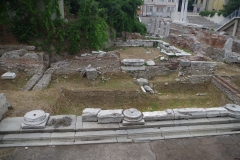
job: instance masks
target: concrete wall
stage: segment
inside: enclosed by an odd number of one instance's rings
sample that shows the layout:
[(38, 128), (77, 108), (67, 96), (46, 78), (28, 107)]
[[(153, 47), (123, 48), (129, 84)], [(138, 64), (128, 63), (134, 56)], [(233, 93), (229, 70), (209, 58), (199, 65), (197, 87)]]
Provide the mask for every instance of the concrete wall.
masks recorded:
[(222, 15), (218, 16), (216, 12), (215, 15), (213, 17), (207, 16), (209, 17), (204, 17), (207, 19), (214, 22), (215, 23), (219, 23), (226, 18)]

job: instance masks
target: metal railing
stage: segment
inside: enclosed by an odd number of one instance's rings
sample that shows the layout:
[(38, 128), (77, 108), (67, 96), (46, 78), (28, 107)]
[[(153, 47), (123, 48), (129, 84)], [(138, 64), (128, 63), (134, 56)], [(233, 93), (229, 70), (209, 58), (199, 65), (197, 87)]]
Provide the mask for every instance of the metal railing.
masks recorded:
[(240, 7), (239, 10), (236, 10), (232, 13), (219, 23), (218, 23), (217, 27), (219, 28), (227, 23), (232, 20), (232, 19), (236, 17), (240, 17)]

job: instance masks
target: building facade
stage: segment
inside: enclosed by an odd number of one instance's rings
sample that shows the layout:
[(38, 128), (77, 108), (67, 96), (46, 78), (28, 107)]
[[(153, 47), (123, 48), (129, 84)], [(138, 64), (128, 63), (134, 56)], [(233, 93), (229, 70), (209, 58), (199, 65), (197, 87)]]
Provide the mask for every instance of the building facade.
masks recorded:
[(195, 0), (195, 4), (193, 4), (194, 7), (193, 12), (198, 13), (201, 11), (206, 11), (204, 10), (213, 11), (218, 11), (223, 9), (226, 4), (228, 0)]
[(140, 10), (139, 15), (143, 16), (147, 16), (164, 17), (171, 17), (171, 14), (174, 14), (176, 7), (177, 2), (178, 4), (178, 0), (144, 0), (144, 4), (141, 6)]

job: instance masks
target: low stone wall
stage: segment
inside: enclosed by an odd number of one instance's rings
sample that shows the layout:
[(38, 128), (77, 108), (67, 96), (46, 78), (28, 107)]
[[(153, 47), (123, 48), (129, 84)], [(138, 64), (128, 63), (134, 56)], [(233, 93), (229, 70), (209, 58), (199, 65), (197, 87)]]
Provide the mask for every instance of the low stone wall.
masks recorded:
[(188, 80), (190, 83), (195, 84), (199, 84), (207, 82), (210, 82), (212, 77), (213, 76), (207, 75), (193, 75), (189, 77)]
[(215, 48), (210, 46), (207, 46), (203, 48), (203, 50), (205, 53), (205, 55), (209, 57), (213, 60), (217, 61), (224, 62), (225, 55), (225, 51), (222, 49)]
[(212, 83), (226, 95), (228, 95), (226, 96), (234, 102), (234, 103), (239, 104), (240, 104), (240, 97), (238, 92), (237, 95), (235, 91), (232, 87), (232, 86), (224, 84), (224, 83), (219, 82), (219, 80), (215, 77), (214, 76), (211, 80)]
[(96, 68), (99, 72), (103, 73), (110, 72), (119, 72), (120, 70), (120, 57), (119, 53), (115, 52), (113, 53), (108, 53), (104, 55), (92, 55), (84, 57), (75, 57), (72, 61), (68, 60), (56, 63), (51, 65), (52, 66), (50, 67), (55, 69), (54, 74), (75, 74), (84, 69), (89, 65), (92, 67)]
[(221, 35), (220, 36), (218, 32), (211, 31), (207, 29), (205, 29), (201, 27), (193, 26), (189, 26), (176, 23), (171, 23), (170, 28), (170, 33), (173, 33), (177, 35), (181, 35), (185, 34), (190, 35), (194, 35), (197, 40), (198, 41), (202, 44), (203, 44), (214, 47), (215, 48), (223, 48), (224, 45), (227, 39), (225, 36)]
[(39, 72), (43, 72), (47, 67), (49, 63), (49, 59), (47, 59), (45, 60), (43, 52), (38, 52), (28, 51), (25, 49), (19, 49), (21, 50), (16, 50), (4, 53), (1, 57), (0, 60), (0, 65), (2, 70), (7, 71), (15, 72), (22, 71), (30, 75), (32, 75)]
[(167, 75), (173, 72), (174, 72), (174, 70), (170, 70), (170, 69), (164, 66), (147, 66), (145, 71), (137, 71), (127, 72), (130, 74), (135, 78), (143, 78), (150, 79), (155, 77), (156, 76)]
[(180, 69), (180, 71), (184, 73), (184, 75), (212, 75), (214, 72), (216, 65), (217, 65), (216, 62), (200, 61), (191, 61), (190, 65), (186, 67), (185, 66), (181, 66)]
[(4, 53), (9, 52), (14, 50), (25, 49), (28, 51), (33, 51), (37, 48), (35, 46), (31, 46), (17, 45), (0, 45), (0, 55), (1, 57)]

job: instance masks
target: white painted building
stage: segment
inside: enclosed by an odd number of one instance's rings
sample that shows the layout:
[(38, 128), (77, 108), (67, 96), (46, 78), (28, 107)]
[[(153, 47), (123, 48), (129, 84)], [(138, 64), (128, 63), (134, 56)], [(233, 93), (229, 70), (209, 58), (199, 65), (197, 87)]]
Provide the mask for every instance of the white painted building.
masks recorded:
[(171, 14), (175, 14), (174, 13), (176, 9), (176, 5), (178, 2), (178, 0), (144, 0), (144, 4), (141, 6), (141, 10), (140, 15), (143, 16), (151, 16), (166, 17), (171, 17)]

